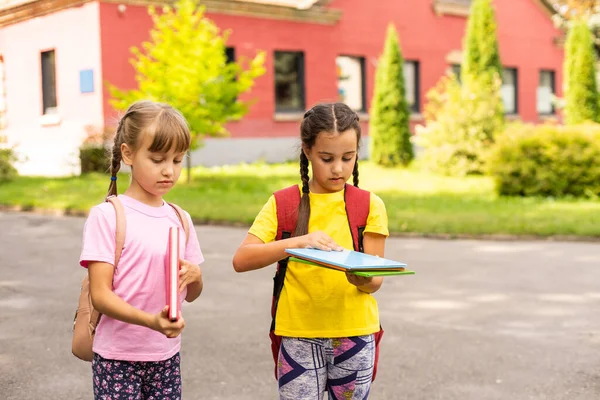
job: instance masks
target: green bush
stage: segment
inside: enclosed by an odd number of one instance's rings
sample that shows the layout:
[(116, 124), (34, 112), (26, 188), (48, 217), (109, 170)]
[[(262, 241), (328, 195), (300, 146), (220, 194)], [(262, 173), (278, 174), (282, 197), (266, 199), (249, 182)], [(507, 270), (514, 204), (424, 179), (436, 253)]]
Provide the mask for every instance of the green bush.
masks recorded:
[(564, 127), (549, 125), (538, 126), (519, 124), (510, 126), (497, 140), (488, 160), (489, 171), (496, 181), (497, 192), (502, 195), (525, 196), (544, 196), (561, 197), (565, 196), (586, 197), (595, 197), (600, 195), (600, 124), (590, 124)]
[(381, 166), (391, 167), (402, 165), (406, 166), (413, 160), (414, 155), (409, 124), (410, 112), (406, 98), (404, 76), (404, 62), (396, 30), (391, 23), (388, 27), (383, 53), (380, 57), (376, 72), (374, 93), (372, 102), (371, 117), (369, 122), (370, 148), (370, 160)]
[(17, 171), (13, 164), (16, 160), (15, 154), (12, 148), (0, 148), (0, 183), (7, 182), (13, 180), (17, 175)]
[(100, 145), (84, 145), (80, 147), (81, 174), (93, 172), (105, 173), (108, 172), (110, 160), (106, 149)]
[(499, 89), (501, 84), (498, 76), (492, 83), (485, 79), (470, 81), (470, 85), (460, 85), (455, 75), (444, 77), (427, 94), (427, 103), (424, 110), (425, 126), (417, 126), (415, 142), (425, 148), (422, 161), (425, 168), (433, 172), (453, 176), (462, 176), (484, 173), (486, 154), (494, 141), (494, 136), (503, 130), (504, 117), (496, 111), (502, 107)]

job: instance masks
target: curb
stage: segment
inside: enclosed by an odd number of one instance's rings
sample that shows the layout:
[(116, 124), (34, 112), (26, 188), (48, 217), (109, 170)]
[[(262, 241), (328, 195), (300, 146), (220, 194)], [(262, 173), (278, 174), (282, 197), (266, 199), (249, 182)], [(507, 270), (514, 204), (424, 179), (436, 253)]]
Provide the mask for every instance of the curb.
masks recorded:
[(562, 235), (543, 236), (535, 235), (522, 235), (500, 234), (455, 234), (433, 233), (391, 232), (389, 237), (412, 238), (422, 238), (440, 240), (468, 240), (491, 241), (534, 241), (557, 242), (571, 242), (594, 243), (600, 243), (600, 237), (592, 236)]
[(0, 204), (0, 212), (18, 212), (31, 213), (40, 215), (57, 216), (68, 216), (87, 217), (88, 213), (87, 211), (72, 209), (41, 208), (30, 205), (23, 206), (21, 205), (12, 205)]
[[(399, 232), (390, 232), (390, 237), (407, 238), (416, 238), (438, 240), (468, 240), (491, 241), (532, 241), (565, 242), (600, 243), (600, 236), (555, 235), (549, 236), (523, 235), (499, 234), (459, 234), (437, 233)], [(25, 206), (0, 204), (0, 212), (20, 212), (51, 216), (87, 217), (88, 211), (72, 209), (62, 209), (40, 208), (30, 205)], [(192, 217), (192, 222), (196, 225), (204, 225), (224, 227), (249, 228), (250, 224), (239, 222), (217, 221)]]

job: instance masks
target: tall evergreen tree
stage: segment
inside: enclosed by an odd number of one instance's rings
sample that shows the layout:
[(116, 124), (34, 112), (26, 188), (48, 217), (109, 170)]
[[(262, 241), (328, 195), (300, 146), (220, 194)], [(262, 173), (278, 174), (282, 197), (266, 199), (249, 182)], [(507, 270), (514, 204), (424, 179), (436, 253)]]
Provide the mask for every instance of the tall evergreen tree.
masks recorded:
[(390, 24), (387, 30), (387, 34), (383, 53), (380, 57), (376, 72), (376, 78), (372, 106), (369, 133), (371, 138), (370, 145), (370, 156), (372, 161), (379, 165), (386, 166), (408, 165), (414, 159), (414, 152), (410, 138), (409, 119), (410, 113), (405, 93), (404, 70), (404, 62), (399, 43), (397, 32), (394, 26)]
[(597, 85), (596, 70), (596, 58), (592, 34), (585, 20), (575, 20), (569, 30), (565, 46), (564, 76), (565, 107), (564, 112), (566, 124), (576, 124), (588, 121), (600, 122), (600, 98)]
[(504, 124), (505, 119), (503, 102), (501, 100), (500, 86), (503, 75), (503, 68), (500, 57), (497, 35), (497, 24), (492, 0), (473, 0), (471, 6), (466, 32), (463, 42), (463, 60), (461, 68), (461, 80), (466, 87), (467, 92), (480, 91), (489, 91), (489, 93), (481, 93), (482, 98), (487, 98), (494, 108), (490, 110), (489, 121), (481, 121), (477, 123), (481, 130), (481, 141), (490, 144), (494, 142), (494, 137)]
[(496, 73), (498, 77), (502, 77), (503, 66), (500, 59), (498, 42), (497, 37), (497, 27), (495, 19), (495, 14), (492, 4), (492, 0), (473, 0), (470, 11), (466, 34), (464, 39), (463, 48), (464, 54), (461, 69), (461, 80), (468, 83), (468, 79), (473, 79), (485, 77), (492, 79)]

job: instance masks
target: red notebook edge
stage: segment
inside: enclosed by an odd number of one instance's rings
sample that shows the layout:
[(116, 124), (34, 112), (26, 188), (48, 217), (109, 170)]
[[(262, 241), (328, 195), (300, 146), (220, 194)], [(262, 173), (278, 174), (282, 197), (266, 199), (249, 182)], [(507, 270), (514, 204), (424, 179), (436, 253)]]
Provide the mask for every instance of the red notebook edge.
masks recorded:
[(179, 311), (180, 307), (179, 296), (179, 268), (180, 270), (179, 255), (179, 227), (169, 227), (169, 234), (168, 258), (167, 297), (167, 303), (169, 307), (169, 318), (172, 322), (179, 320)]

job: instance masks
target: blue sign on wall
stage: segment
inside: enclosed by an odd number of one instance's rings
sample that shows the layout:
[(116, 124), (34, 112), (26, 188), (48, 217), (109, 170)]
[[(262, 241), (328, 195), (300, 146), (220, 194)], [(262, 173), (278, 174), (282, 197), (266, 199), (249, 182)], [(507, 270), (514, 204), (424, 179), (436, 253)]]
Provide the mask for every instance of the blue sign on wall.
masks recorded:
[(93, 93), (94, 91), (94, 85), (93, 72), (92, 68), (87, 70), (81, 70), (80, 73), (80, 92), (83, 93)]

